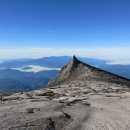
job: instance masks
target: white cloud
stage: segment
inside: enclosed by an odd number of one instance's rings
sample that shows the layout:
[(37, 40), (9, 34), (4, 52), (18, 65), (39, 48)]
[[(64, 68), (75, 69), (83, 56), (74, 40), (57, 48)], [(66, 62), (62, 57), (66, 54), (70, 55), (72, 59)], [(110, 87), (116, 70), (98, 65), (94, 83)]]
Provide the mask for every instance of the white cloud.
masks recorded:
[(18, 70), (24, 72), (32, 72), (36, 73), (42, 71), (47, 71), (56, 70), (60, 70), (60, 68), (52, 68), (39, 66), (33, 65), (27, 65), (29, 66), (24, 66), (20, 68), (13, 68), (11, 69)]
[(108, 61), (107, 64), (110, 65), (130, 65), (130, 59), (126, 60), (128, 59), (117, 59), (119, 60)]
[(36, 58), (48, 56), (64, 56), (62, 55), (70, 56), (74, 55), (83, 57), (87, 57), (101, 59), (105, 59), (114, 61), (118, 59), (118, 61), (124, 61), (122, 60), (127, 59), (127, 61), (130, 61), (130, 47), (113, 47), (109, 48), (101, 47), (96, 47), (94, 48), (35, 48), (17, 49), (0, 49), (0, 59), (6, 59), (23, 58)]

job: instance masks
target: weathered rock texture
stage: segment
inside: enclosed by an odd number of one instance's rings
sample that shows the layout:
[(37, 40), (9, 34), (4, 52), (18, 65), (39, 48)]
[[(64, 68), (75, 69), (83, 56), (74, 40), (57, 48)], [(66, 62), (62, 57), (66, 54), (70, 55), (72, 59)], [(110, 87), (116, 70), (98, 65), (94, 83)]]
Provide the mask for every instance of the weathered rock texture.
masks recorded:
[(63, 68), (62, 68), (57, 77), (55, 80), (50, 82), (49, 85), (50, 86), (54, 86), (59, 84), (63, 84), (63, 83), (68, 81), (69, 82), (73, 81), (74, 80), (79, 80), (79, 79), (83, 80), (102, 81), (110, 83), (111, 81), (111, 83), (115, 83), (119, 84), (128, 85), (130, 86), (130, 80), (119, 76), (103, 70), (93, 67), (80, 61), (74, 56), (73, 57), (71, 61), (70, 61), (68, 65), (67, 65)]
[(50, 82), (49, 86), (43, 90), (39, 90), (23, 93), (17, 93), (10, 95), (2, 95), (0, 99), (1, 99), (0, 104), (0, 130), (130, 130), (130, 94), (129, 90), (130, 86), (130, 80), (124, 78), (110, 73), (85, 64), (78, 60), (74, 56), (70, 62), (62, 69), (57, 77), (54, 81)]

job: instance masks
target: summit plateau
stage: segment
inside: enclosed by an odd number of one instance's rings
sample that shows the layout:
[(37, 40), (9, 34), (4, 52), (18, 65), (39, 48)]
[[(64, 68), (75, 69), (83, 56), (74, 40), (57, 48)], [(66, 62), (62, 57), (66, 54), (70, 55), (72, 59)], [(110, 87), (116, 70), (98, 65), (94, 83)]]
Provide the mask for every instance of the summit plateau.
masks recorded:
[(6, 95), (1, 95), (0, 106), (0, 130), (130, 130), (130, 91), (129, 93), (130, 85), (130, 80), (128, 79), (114, 74), (100, 69), (79, 61), (74, 55), (70, 62), (65, 66), (61, 69), (59, 73), (55, 79), (49, 82), (48, 86), (44, 89), (37, 90), (28, 92), (18, 93), (14, 93)]

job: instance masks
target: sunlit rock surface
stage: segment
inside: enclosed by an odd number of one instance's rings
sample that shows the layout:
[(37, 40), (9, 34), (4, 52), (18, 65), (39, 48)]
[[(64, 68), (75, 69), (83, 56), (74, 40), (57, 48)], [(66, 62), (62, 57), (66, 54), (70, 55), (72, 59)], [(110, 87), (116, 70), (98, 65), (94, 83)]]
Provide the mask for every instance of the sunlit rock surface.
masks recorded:
[(0, 99), (0, 130), (130, 130), (130, 94), (129, 90), (130, 84), (130, 80), (123, 78), (118, 76), (85, 64), (80, 61), (74, 56), (70, 62), (60, 71), (56, 79), (50, 82), (47, 88), (39, 90), (23, 93), (17, 93), (9, 95), (1, 95)]

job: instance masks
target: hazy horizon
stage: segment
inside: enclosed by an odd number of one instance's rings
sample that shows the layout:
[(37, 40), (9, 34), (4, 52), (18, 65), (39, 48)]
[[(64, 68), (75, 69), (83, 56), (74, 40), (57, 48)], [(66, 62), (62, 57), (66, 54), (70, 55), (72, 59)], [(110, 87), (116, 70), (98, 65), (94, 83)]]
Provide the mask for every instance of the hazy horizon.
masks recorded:
[(130, 1), (126, 0), (90, 0), (54, 0), (45, 1), (41, 0), (24, 0), (20, 1), (16, 0), (5, 0), (0, 2), (0, 59), (10, 59), (33, 58), (37, 58), (49, 56), (61, 56), (66, 55), (71, 56), (75, 54), (76, 56), (100, 59), (113, 60), (114, 62), (119, 61), (125, 63), (130, 61), (130, 11), (129, 4), (130, 6)]

